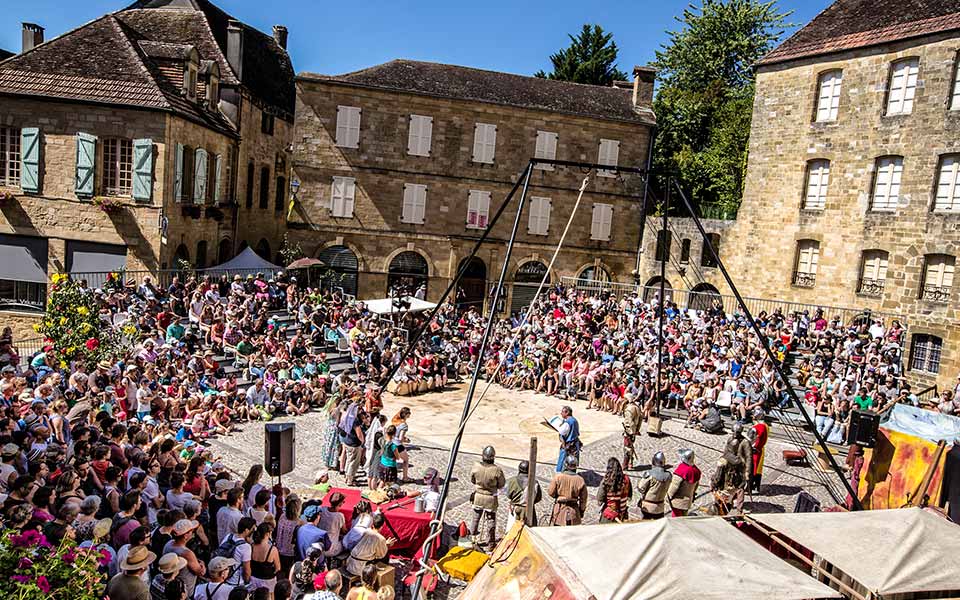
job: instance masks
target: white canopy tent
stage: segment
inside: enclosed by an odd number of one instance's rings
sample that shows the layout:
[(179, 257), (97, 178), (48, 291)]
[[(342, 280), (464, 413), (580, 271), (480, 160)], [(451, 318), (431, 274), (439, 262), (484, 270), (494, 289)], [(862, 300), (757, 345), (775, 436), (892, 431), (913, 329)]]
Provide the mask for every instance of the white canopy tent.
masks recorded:
[(956, 556), (960, 556), (960, 527), (925, 508), (899, 509), (828, 513), (755, 514), (749, 517), (765, 527), (778, 533), (776, 537), (788, 539), (804, 547), (835, 568), (825, 570), (855, 589), (864, 597), (908, 597), (921, 593), (923, 598), (956, 597), (960, 589), (960, 571), (954, 564)]
[(428, 302), (411, 296), (407, 296), (402, 298), (402, 301), (411, 303), (408, 309), (401, 309), (393, 306), (394, 300), (401, 300), (398, 298), (387, 298), (368, 300), (363, 301), (370, 312), (379, 315), (388, 315), (392, 313), (398, 313), (411, 312), (415, 313), (430, 310), (438, 306), (434, 303)]
[(252, 248), (247, 247), (236, 256), (228, 261), (221, 264), (204, 269), (201, 271), (232, 272), (243, 274), (257, 272), (262, 272), (266, 275), (272, 275), (277, 272), (282, 271), (282, 267), (274, 264), (262, 258)]

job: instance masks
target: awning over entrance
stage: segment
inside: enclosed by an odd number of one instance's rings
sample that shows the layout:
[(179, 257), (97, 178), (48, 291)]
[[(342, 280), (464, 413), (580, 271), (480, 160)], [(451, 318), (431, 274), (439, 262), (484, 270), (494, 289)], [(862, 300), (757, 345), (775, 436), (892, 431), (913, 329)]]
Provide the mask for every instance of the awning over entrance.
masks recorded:
[(0, 279), (25, 282), (46, 283), (47, 279), (47, 266), (48, 244), (46, 239), (41, 238), (0, 234)]
[(98, 273), (118, 271), (126, 267), (126, 250), (125, 246), (78, 241), (67, 241), (67, 267), (69, 273)]

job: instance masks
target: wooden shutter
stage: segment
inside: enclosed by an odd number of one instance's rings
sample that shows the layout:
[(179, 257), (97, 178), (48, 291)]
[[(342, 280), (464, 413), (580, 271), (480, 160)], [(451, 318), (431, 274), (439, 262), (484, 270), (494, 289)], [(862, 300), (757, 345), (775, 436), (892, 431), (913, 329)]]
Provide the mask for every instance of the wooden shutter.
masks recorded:
[(133, 199), (139, 201), (151, 201), (153, 182), (153, 145), (151, 139), (137, 139), (133, 141), (134, 161), (132, 195)]
[(25, 192), (37, 193), (40, 191), (39, 180), (40, 145), (40, 133), (38, 128), (23, 128), (21, 131), (21, 161), (20, 184), (21, 189)]
[(610, 237), (613, 207), (609, 204), (595, 203), (593, 209), (591, 231), (591, 238), (595, 240), (604, 241), (608, 241)]
[(477, 226), (483, 230), (487, 227), (489, 216), (489, 209), (491, 194), (490, 192), (478, 192), (478, 205), (477, 203), (478, 213)]
[(531, 197), (531, 209), (528, 224), (528, 232), (535, 235), (547, 235), (549, 229), (549, 225), (551, 209), (551, 203), (549, 198), (541, 197)]
[(474, 190), (470, 190), (468, 196), (467, 218), (466, 223), (468, 227), (473, 228), (478, 227), (479, 207), (479, 192)]
[(430, 152), (432, 136), (432, 117), (410, 114), (408, 142), (408, 153), (412, 155), (421, 156), (429, 156)]
[(345, 179), (336, 177), (333, 180), (331, 187), (331, 203), (330, 208), (332, 216), (336, 217), (340, 217), (344, 216), (345, 187)]
[(76, 136), (77, 149), (76, 164), (76, 174), (75, 191), (78, 196), (83, 197), (92, 197), (94, 193), (94, 186), (96, 163), (96, 136), (80, 132)]
[[(618, 162), (619, 148), (619, 141), (615, 140), (601, 139), (598, 155), (598, 163), (602, 165), (613, 166), (617, 166)], [(597, 175), (605, 177), (613, 177), (616, 172), (609, 170), (599, 169)]]
[(483, 163), (494, 163), (496, 140), (496, 126), (492, 124), (477, 123), (475, 126), (475, 134), (473, 154), (473, 161)]
[[(175, 159), (174, 172), (174, 198), (176, 202), (182, 202), (184, 195), (183, 185), (184, 183), (184, 156), (185, 150), (184, 145), (179, 143), (175, 145), (174, 161)], [(248, 195), (251, 194), (252, 186), (248, 179)]]
[[(556, 152), (558, 133), (543, 131), (537, 131), (535, 150), (535, 157), (552, 160), (556, 158)], [(548, 164), (538, 164), (536, 168), (544, 170), (553, 170), (555, 166)]]
[(222, 154), (217, 154), (214, 158), (214, 163), (213, 184), (214, 188), (213, 193), (213, 199), (215, 204), (220, 205), (222, 198), (221, 176), (222, 172)]
[(955, 211), (960, 209), (960, 159), (960, 155), (945, 156), (941, 162), (934, 208), (935, 211)]
[(425, 221), (426, 185), (416, 185), (414, 188), (414, 214), (413, 212), (414, 223), (419, 224), (423, 224)]
[(482, 132), (483, 125), (478, 123), (479, 124), (475, 124), (475, 131), (472, 160), (475, 162), (483, 162), (483, 145)]
[(344, 212), (343, 217), (352, 218), (354, 213), (355, 195), (355, 180), (352, 178), (344, 178), (343, 191), (343, 208)]
[(194, 189), (193, 198), (195, 204), (203, 204), (206, 199), (208, 181), (207, 174), (207, 152), (202, 148), (197, 148), (195, 152), (194, 163)]
[(337, 113), (336, 145), (344, 147), (354, 148), (358, 148), (361, 111), (360, 107), (338, 106)]

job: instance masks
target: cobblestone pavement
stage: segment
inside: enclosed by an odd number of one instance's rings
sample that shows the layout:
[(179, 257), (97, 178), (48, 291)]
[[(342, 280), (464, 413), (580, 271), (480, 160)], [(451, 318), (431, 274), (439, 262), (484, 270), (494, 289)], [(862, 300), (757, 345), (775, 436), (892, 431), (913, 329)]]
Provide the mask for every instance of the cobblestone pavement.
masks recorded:
[[(810, 467), (787, 466), (782, 459), (782, 450), (794, 447), (772, 438), (766, 447), (766, 462), (761, 492), (748, 499), (744, 509), (755, 512), (788, 512), (793, 510), (798, 493), (805, 490), (827, 506), (834, 503)], [(709, 480), (725, 440), (724, 435), (712, 435), (693, 429), (686, 429), (680, 420), (664, 420), (662, 437), (638, 436), (636, 447), (642, 465), (628, 474), (636, 481), (641, 477), (653, 453), (659, 450), (665, 452), (670, 467), (677, 462), (677, 451), (681, 448), (694, 448), (703, 475), (696, 504), (703, 511), (712, 499), (708, 491)], [(283, 477), (283, 484), (307, 498), (314, 494), (308, 488), (316, 471), (323, 467), (317, 447), (324, 416), (317, 411), (292, 419), (284, 418), (277, 421), (296, 421), (296, 469)], [(263, 422), (243, 424), (229, 436), (210, 440), (207, 445), (241, 478), (252, 464), (263, 462)], [(589, 524), (598, 522), (599, 510), (594, 498), (609, 456), (622, 456), (622, 437), (617, 434), (610, 434), (584, 447), (581, 457), (581, 473), (587, 481), (591, 500), (584, 521)], [(469, 498), (472, 487), (469, 482), (470, 469), (480, 458), (475, 451), (461, 451), (454, 466), (445, 524), (448, 536), (462, 520), (469, 523), (472, 513)], [(427, 467), (435, 467), (444, 474), (450, 450), (415, 439), (410, 451), (411, 463), (409, 471), (410, 478), (420, 478)], [(538, 461), (537, 478), (545, 492), (555, 468), (553, 462)], [(553, 502), (547, 497), (536, 507), (540, 524), (547, 521)], [(506, 511), (503, 500), (497, 516), (498, 540), (506, 528)], [(438, 598), (455, 598), (456, 588), (440, 591)], [(338, 473), (331, 472), (333, 486), (344, 486), (344, 480)], [(508, 478), (517, 473), (508, 463), (503, 468)], [(634, 499), (630, 516), (640, 516)], [(584, 411), (585, 403), (574, 403), (574, 411)], [(424, 489), (411, 483), (407, 489)]]

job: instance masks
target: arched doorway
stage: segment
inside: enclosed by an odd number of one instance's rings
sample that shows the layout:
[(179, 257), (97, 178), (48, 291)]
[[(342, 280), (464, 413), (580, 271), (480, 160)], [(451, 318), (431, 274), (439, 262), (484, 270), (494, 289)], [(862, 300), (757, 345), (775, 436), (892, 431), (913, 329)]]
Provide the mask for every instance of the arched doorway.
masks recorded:
[[(650, 302), (659, 295), (659, 291), (661, 279), (658, 275), (648, 280), (644, 287), (643, 296), (644, 302)], [(673, 289), (669, 281), (664, 279), (664, 295), (666, 300), (672, 300), (672, 295)]]
[(232, 241), (229, 239), (224, 239), (220, 241), (218, 248), (217, 264), (221, 264), (226, 262), (232, 258)]
[(418, 253), (413, 251), (405, 251), (396, 255), (389, 264), (387, 286), (387, 296), (412, 295), (421, 295), (426, 298), (429, 271), (426, 259)]
[(324, 249), (318, 254), (317, 258), (325, 263), (326, 267), (322, 285), (323, 289), (342, 288), (344, 293), (356, 297), (358, 289), (358, 274), (359, 266), (358, 259), (355, 253), (347, 247), (342, 245), (334, 245)]
[(466, 264), (467, 259), (463, 259), (458, 266), (458, 272), (466, 268), (460, 281), (457, 299), (457, 304), (459, 308), (475, 307), (477, 311), (482, 312), (485, 297), (487, 268), (483, 260), (475, 256)]
[(186, 264), (190, 264), (190, 256), (189, 251), (185, 244), (180, 244), (175, 251), (174, 264), (174, 269), (178, 270), (182, 270)]
[(514, 277), (513, 290), (511, 305), (511, 313), (523, 310), (532, 302), (539, 286), (545, 275), (547, 275), (545, 286), (551, 283), (551, 278), (547, 271), (547, 266), (539, 260), (533, 260), (522, 264), (517, 270)]
[(259, 241), (255, 249), (255, 251), (259, 256), (265, 260), (270, 261), (271, 259), (271, 250), (270, 245), (265, 238)]
[(608, 287), (606, 284), (610, 282), (610, 275), (604, 268), (598, 265), (595, 265), (584, 268), (577, 277), (577, 288), (596, 291), (601, 291)]
[(700, 311), (707, 311), (714, 308), (715, 302), (719, 302), (719, 307), (723, 310), (723, 300), (718, 290), (712, 285), (708, 283), (701, 283), (693, 287), (689, 295), (688, 308)]

